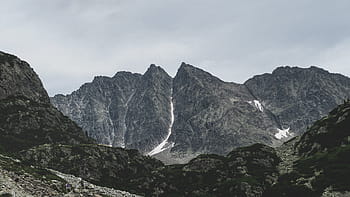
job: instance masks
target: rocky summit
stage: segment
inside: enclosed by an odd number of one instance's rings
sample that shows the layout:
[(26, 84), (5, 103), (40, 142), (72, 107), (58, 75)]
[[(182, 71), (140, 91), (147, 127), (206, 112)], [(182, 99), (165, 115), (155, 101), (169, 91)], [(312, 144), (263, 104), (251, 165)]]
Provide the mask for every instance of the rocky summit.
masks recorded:
[(183, 62), (175, 77), (171, 78), (162, 68), (151, 65), (144, 75), (125, 72), (119, 72), (113, 77), (97, 77), (90, 83), (85, 84), (78, 90), (68, 95), (55, 95), (50, 101), (61, 111), (72, 119), (99, 143), (118, 147), (135, 148), (145, 154), (151, 155), (167, 163), (184, 163), (202, 153), (212, 153), (224, 155), (230, 152), (233, 148), (250, 145), (256, 143), (261, 143), (271, 146), (278, 146), (294, 136), (302, 134), (312, 123), (325, 115), (345, 99), (350, 98), (350, 79), (340, 74), (334, 74), (316, 67), (305, 68), (291, 67), (279, 67), (270, 74), (266, 74), (255, 76), (242, 84), (230, 82), (225, 82), (205, 71)]

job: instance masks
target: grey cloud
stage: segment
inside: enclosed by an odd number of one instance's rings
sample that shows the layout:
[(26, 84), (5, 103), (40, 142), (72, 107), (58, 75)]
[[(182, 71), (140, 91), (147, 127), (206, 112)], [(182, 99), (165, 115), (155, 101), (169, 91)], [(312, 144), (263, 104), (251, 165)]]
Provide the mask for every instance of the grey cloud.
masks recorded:
[(42, 78), (46, 87), (51, 95), (58, 93), (68, 93), (76, 89), (83, 83), (92, 80), (95, 75), (113, 76), (117, 71), (124, 70), (141, 73), (146, 70), (149, 64), (153, 63), (163, 66), (171, 75), (175, 74), (179, 64), (183, 61), (203, 68), (227, 81), (243, 82), (253, 75), (271, 71), (279, 65), (298, 65), (302, 67), (317, 65), (334, 72), (339, 72), (350, 76), (349, 59), (346, 52), (350, 47), (349, 1), (344, 0), (330, 1), (298, 0), (294, 1), (280, 0), (241, 1), (227, 0), (214, 1), (208, 0), (151, 0), (147, 1), (129, 0), (14, 0), (3, 2), (0, 8), (0, 27), (0, 49), (17, 55), (31, 63)]

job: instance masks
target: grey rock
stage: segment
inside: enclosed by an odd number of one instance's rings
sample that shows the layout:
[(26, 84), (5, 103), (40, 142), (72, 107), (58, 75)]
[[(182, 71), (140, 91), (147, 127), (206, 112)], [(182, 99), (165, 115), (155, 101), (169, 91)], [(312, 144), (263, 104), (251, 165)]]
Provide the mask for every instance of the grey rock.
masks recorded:
[(49, 97), (40, 80), (38, 76), (29, 65), (29, 64), (21, 60), (15, 56), (5, 53), (0, 51), (0, 99), (3, 99), (9, 96), (25, 96), (35, 101), (40, 102), (49, 103)]
[(274, 145), (277, 141), (274, 135), (279, 127), (279, 123), (275, 119), (273, 115), (265, 108), (261, 111), (254, 106), (251, 102), (257, 100), (244, 85), (232, 83), (224, 82), (208, 73), (202, 70), (187, 64), (183, 63), (174, 79), (174, 90), (173, 97), (175, 109), (175, 120), (172, 134), (169, 140), (175, 142), (175, 145), (171, 152), (183, 152), (206, 153), (226, 154), (236, 147), (245, 146), (259, 142), (270, 145)]
[(125, 146), (124, 140), (126, 131), (126, 116), (129, 106), (130, 101), (135, 93), (142, 75), (125, 72), (119, 72), (113, 78), (105, 77), (95, 77), (93, 82), (84, 84), (80, 89), (67, 96), (61, 95), (56, 95), (51, 101), (60, 111), (71, 118), (73, 120), (86, 131), (88, 135), (97, 140), (98, 143), (123, 147)]
[(36, 73), (30, 68), (29, 64), (14, 56), (0, 52), (0, 141), (0, 151), (14, 152), (37, 145), (48, 143), (79, 144), (80, 143), (93, 143), (94, 141), (86, 136), (80, 127), (51, 105), (48, 95)]
[(350, 98), (350, 80), (349, 78), (339, 74), (334, 74), (319, 68), (313, 66), (309, 68), (302, 68), (285, 66), (277, 68), (270, 74), (266, 74), (255, 76), (244, 83), (249, 89), (277, 118), (283, 127), (290, 127), (291, 131), (299, 135), (305, 132), (307, 127), (312, 125), (317, 120), (326, 115), (331, 110), (341, 103), (346, 99)]
[[(153, 156), (167, 163), (185, 163), (200, 154), (207, 153), (226, 154), (236, 147), (245, 146), (256, 143), (262, 143), (272, 146), (278, 146), (295, 135), (300, 135), (315, 121), (322, 117), (338, 104), (350, 96), (350, 78), (337, 74), (332, 74), (324, 70), (314, 67), (307, 68), (285, 67), (278, 68), (271, 74), (265, 74), (253, 77), (243, 84), (224, 82), (211, 74), (183, 62), (173, 80), (161, 67), (152, 65), (144, 75), (121, 72), (112, 78), (104, 77), (95, 78), (93, 82), (84, 85), (78, 90), (69, 95), (56, 95), (50, 101), (60, 110), (75, 121), (92, 137), (102, 144), (137, 149), (146, 155), (161, 143), (165, 142), (161, 152)], [(280, 130), (290, 128), (290, 133), (280, 140), (275, 136)], [(171, 101), (174, 107), (174, 123), (170, 129), (172, 112), (170, 108)], [(171, 131), (169, 138), (164, 141)]]
[(50, 100), (58, 109), (71, 118), (88, 133), (88, 135), (95, 139), (100, 143), (118, 147), (135, 148), (144, 153), (148, 153), (164, 139), (167, 134), (166, 131), (170, 123), (170, 103), (172, 79), (163, 69), (152, 64), (144, 75), (134, 74), (127, 72), (118, 72), (113, 78), (105, 77), (97, 77), (90, 83), (85, 84), (78, 90), (69, 95), (57, 95)]

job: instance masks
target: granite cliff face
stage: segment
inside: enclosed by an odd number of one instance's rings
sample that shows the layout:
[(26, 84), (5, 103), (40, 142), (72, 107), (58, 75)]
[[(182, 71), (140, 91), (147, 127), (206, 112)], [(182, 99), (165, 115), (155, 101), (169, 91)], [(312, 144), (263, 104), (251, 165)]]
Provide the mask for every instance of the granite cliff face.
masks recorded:
[(144, 75), (134, 74), (127, 72), (118, 72), (113, 78), (105, 77), (97, 77), (90, 83), (85, 84), (78, 90), (67, 96), (61, 95), (57, 95), (51, 99), (52, 103), (66, 115), (70, 117), (76, 122), (92, 137), (102, 144), (119, 147), (132, 148), (136, 148), (142, 152), (147, 153), (160, 143), (166, 136), (166, 132), (170, 123), (170, 103), (172, 79), (163, 69), (152, 64)]
[(275, 119), (273, 114), (267, 109), (258, 105), (259, 102), (244, 85), (232, 83), (224, 82), (208, 73), (202, 70), (187, 64), (182, 64), (174, 80), (173, 100), (175, 109), (175, 121), (169, 141), (174, 142), (174, 146), (171, 152), (183, 152), (192, 155), (198, 153), (207, 153), (226, 154), (236, 147), (244, 146), (260, 142), (270, 145), (273, 145), (279, 142), (274, 135), (279, 127), (279, 123)]
[(272, 74), (265, 74), (256, 76), (244, 83), (249, 89), (258, 99), (262, 101), (263, 105), (274, 113), (281, 125), (287, 128), (299, 135), (306, 131), (307, 127), (312, 125), (312, 123), (326, 115), (331, 110), (338, 105), (342, 103), (344, 99), (350, 98), (350, 80), (349, 78), (339, 74), (334, 74), (316, 67), (305, 68), (290, 67), (280, 67), (273, 71)]
[(124, 140), (126, 129), (126, 116), (130, 101), (135, 93), (138, 84), (142, 76), (137, 74), (133, 74), (128, 72), (119, 72), (113, 78), (105, 77), (95, 77), (92, 83), (84, 84), (79, 90), (74, 92), (70, 96), (56, 95), (52, 100), (53, 104), (66, 115), (76, 122), (86, 131), (88, 135), (92, 137), (102, 144), (124, 147)]
[(332, 74), (316, 67), (304, 68), (279, 67), (271, 74), (265, 74), (253, 77), (243, 84), (225, 82), (200, 69), (183, 62), (173, 80), (162, 68), (152, 65), (144, 75), (121, 72), (112, 77), (96, 77), (92, 83), (85, 84), (78, 90), (69, 95), (58, 95), (51, 98), (51, 102), (62, 112), (73, 119), (92, 137), (100, 143), (115, 146), (138, 149), (145, 154), (153, 155), (167, 163), (173, 163), (184, 162), (201, 153), (227, 154), (233, 148), (258, 143), (262, 143), (273, 146), (277, 146), (294, 136), (301, 134), (315, 121), (325, 115), (333, 108), (345, 99), (350, 97), (350, 78), (337, 74)]

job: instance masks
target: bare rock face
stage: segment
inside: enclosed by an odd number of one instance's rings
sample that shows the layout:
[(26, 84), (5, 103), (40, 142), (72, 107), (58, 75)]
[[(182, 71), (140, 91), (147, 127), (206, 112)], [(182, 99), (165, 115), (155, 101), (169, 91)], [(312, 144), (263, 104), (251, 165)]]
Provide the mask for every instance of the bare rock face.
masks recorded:
[(122, 147), (125, 146), (124, 140), (126, 129), (126, 116), (130, 101), (135, 93), (139, 82), (141, 78), (141, 75), (129, 73), (130, 72), (119, 72), (113, 78), (105, 77), (97, 77), (90, 83), (85, 84), (78, 90), (67, 96), (61, 95), (57, 95), (51, 99), (52, 103), (62, 112), (76, 122), (86, 131), (88, 135), (100, 142), (98, 143)]
[(12, 55), (4, 53), (0, 51), (0, 99), (3, 99), (9, 96), (25, 96), (30, 99), (36, 101), (46, 103), (50, 103), (49, 97), (40, 80), (38, 76), (29, 65), (29, 64)]
[(151, 151), (153, 147), (157, 146), (167, 134), (166, 131), (170, 122), (170, 102), (172, 78), (162, 69), (152, 64), (144, 75), (134, 74), (127, 72), (118, 72), (113, 78), (105, 77), (97, 77), (90, 83), (85, 84), (78, 90), (67, 96), (61, 95), (57, 95), (51, 99), (51, 102), (66, 115), (70, 117), (82, 127), (89, 135), (100, 143), (118, 147), (135, 148), (144, 153)]
[(130, 102), (130, 106), (126, 115), (126, 125), (127, 129), (125, 139), (126, 147), (141, 150), (144, 154), (149, 152), (166, 138), (168, 128), (171, 122), (170, 107), (172, 79), (163, 69), (152, 64), (150, 67), (142, 77), (139, 86)]
[(350, 79), (342, 75), (329, 73), (329, 72), (316, 67), (304, 68), (290, 67), (280, 67), (273, 71), (272, 74), (266, 74), (255, 76), (244, 83), (249, 89), (271, 112), (275, 114), (279, 122), (285, 127), (298, 134), (305, 132), (307, 127), (312, 125), (312, 123), (324, 116), (331, 110), (348, 98), (350, 98)]
[(277, 140), (274, 135), (279, 127), (279, 123), (275, 119), (272, 113), (267, 109), (262, 106), (257, 107), (254, 103), (255, 98), (244, 85), (232, 83), (224, 82), (208, 73), (204, 71), (187, 64), (182, 64), (174, 80), (174, 92), (175, 120), (170, 141), (174, 141), (175, 145), (171, 152), (209, 153), (226, 154), (236, 147), (248, 145), (260, 142), (270, 145), (274, 145)]
[(71, 118), (99, 143), (113, 146), (139, 149), (142, 153), (154, 156), (166, 163), (184, 163), (202, 153), (226, 154), (234, 148), (259, 143), (274, 146), (278, 146), (295, 135), (303, 133), (309, 125), (326, 114), (345, 99), (350, 97), (350, 78), (337, 74), (332, 74), (316, 67), (302, 68), (281, 67), (276, 69), (272, 74), (265, 74), (253, 77), (243, 84), (225, 82), (207, 72), (183, 62), (173, 80), (163, 69), (154, 65), (150, 67), (144, 75), (119, 72), (113, 77), (96, 77), (92, 83), (85, 84), (78, 90), (69, 95), (57, 95), (50, 100), (58, 109)]

